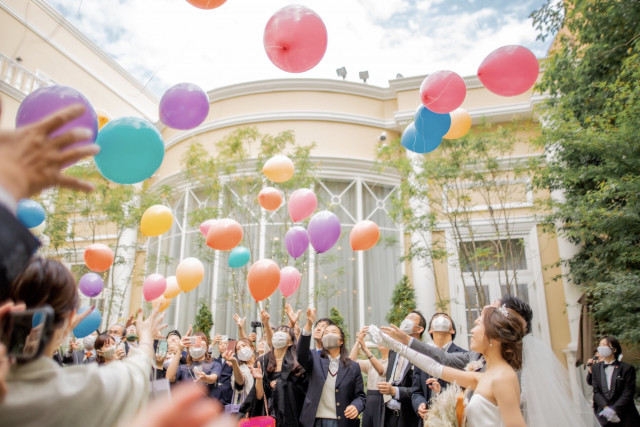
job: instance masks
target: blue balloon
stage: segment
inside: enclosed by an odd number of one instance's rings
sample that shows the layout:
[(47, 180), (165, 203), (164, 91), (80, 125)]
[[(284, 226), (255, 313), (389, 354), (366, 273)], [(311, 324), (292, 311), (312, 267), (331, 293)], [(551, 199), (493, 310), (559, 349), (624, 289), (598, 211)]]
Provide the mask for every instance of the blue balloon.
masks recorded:
[(27, 228), (31, 228), (36, 227), (44, 221), (45, 217), (45, 211), (43, 207), (37, 202), (33, 200), (29, 199), (22, 199), (18, 202), (16, 214), (18, 218), (23, 225)]
[(238, 246), (231, 251), (229, 256), (228, 265), (233, 268), (238, 268), (242, 267), (248, 263), (250, 259), (250, 250), (242, 246)]
[(153, 124), (146, 120), (134, 117), (125, 117), (110, 121), (99, 132), (96, 142), (101, 148), (100, 153), (93, 158), (101, 174), (108, 180), (121, 184), (134, 184), (149, 178), (155, 173), (162, 163), (165, 154), (162, 136)]
[(433, 112), (421, 105), (416, 112), (414, 118), (415, 127), (418, 133), (422, 135), (425, 139), (434, 140), (438, 139), (441, 140), (444, 135), (449, 131), (451, 124), (451, 118), (450, 114), (439, 114)]
[(426, 138), (417, 131), (413, 122), (404, 131), (401, 138), (401, 144), (409, 150), (421, 154), (427, 153), (435, 150), (440, 144), (443, 138)]
[[(100, 310), (94, 309), (90, 314), (77, 325), (75, 329), (73, 329), (73, 333), (76, 338), (82, 338), (89, 335), (93, 332), (99, 329), (102, 320)], [(89, 307), (83, 307), (78, 310), (78, 314), (85, 312)]]

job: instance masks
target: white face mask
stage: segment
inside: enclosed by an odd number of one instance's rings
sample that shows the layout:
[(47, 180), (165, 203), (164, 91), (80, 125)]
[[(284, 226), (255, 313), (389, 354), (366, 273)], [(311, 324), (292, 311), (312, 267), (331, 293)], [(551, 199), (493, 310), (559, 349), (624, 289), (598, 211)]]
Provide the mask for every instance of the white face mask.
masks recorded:
[(115, 356), (115, 347), (111, 347), (101, 351), (102, 355), (104, 359), (109, 360), (113, 359)]
[(431, 327), (434, 332), (449, 332), (451, 329), (451, 322), (447, 318), (443, 316), (439, 316), (432, 321), (432, 323)]
[(193, 359), (198, 359), (202, 358), (205, 354), (206, 350), (206, 348), (202, 347), (192, 347), (189, 349), (189, 353)]
[(121, 337), (119, 336), (113, 336), (114, 339), (117, 346), (120, 343), (121, 339)]
[(606, 358), (612, 355), (613, 353), (610, 347), (606, 346), (598, 346), (597, 349), (598, 354), (603, 357)]
[(408, 319), (404, 319), (401, 324), (399, 328), (401, 330), (407, 334), (410, 335), (414, 333), (413, 330), (415, 326), (415, 324), (412, 320)]
[(337, 348), (340, 346), (338, 342), (340, 338), (337, 334), (332, 334), (331, 333), (323, 335), (322, 340), (322, 344), (324, 348), (328, 350)]
[(237, 354), (239, 360), (245, 362), (249, 361), (253, 355), (253, 351), (248, 347), (244, 347), (238, 351)]
[(275, 332), (272, 338), (272, 344), (275, 349), (280, 349), (286, 347), (287, 345), (288, 334), (283, 331), (279, 331)]
[(86, 350), (92, 350), (94, 347), (95, 342), (97, 338), (95, 335), (90, 335), (83, 338), (83, 345)]

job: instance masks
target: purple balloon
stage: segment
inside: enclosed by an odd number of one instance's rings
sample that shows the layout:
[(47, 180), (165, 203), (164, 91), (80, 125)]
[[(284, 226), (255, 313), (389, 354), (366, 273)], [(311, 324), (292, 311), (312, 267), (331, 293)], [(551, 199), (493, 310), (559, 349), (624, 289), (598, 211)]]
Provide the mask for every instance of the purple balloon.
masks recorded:
[(307, 231), (304, 227), (298, 226), (294, 226), (286, 233), (285, 237), (285, 241), (286, 247), (288, 252), (294, 259), (300, 257), (307, 249), (309, 245), (309, 235)]
[(192, 129), (200, 125), (206, 118), (209, 112), (209, 101), (208, 96), (199, 86), (189, 83), (181, 83), (172, 87), (165, 92), (161, 99), (159, 108), (160, 120), (166, 125), (175, 129), (185, 130)]
[(95, 142), (98, 131), (98, 120), (96, 112), (86, 97), (76, 90), (70, 87), (55, 85), (41, 88), (28, 95), (19, 106), (16, 117), (16, 127), (19, 128), (34, 123), (63, 108), (76, 104), (82, 104), (85, 108), (84, 114), (61, 127), (50, 135), (53, 137), (62, 134), (72, 129), (80, 127), (91, 130), (92, 135), (90, 139), (76, 143), (71, 147)]
[(311, 245), (313, 246), (317, 253), (322, 253), (327, 251), (336, 243), (340, 236), (341, 232), (341, 225), (337, 216), (331, 212), (325, 210), (317, 213), (312, 217), (308, 225), (308, 229)]
[(79, 281), (79, 288), (82, 293), (87, 296), (92, 298), (100, 294), (103, 289), (104, 285), (103, 281), (100, 275), (91, 272), (82, 276)]

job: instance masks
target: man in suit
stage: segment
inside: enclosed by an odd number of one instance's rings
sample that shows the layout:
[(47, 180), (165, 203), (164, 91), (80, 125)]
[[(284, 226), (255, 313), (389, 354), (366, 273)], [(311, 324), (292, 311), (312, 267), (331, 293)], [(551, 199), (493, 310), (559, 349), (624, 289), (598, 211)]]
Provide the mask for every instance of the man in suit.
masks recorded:
[[(412, 426), (418, 425), (419, 419), (412, 406), (411, 391), (413, 380), (413, 376), (414, 366), (406, 359), (392, 350), (389, 354), (389, 358), (386, 376), (386, 382), (378, 382), (378, 388), (384, 396), (385, 406), (385, 416), (384, 423), (385, 427)], [(401, 324), (400, 329), (415, 340), (420, 340), (426, 328), (426, 321), (423, 315), (417, 311), (412, 311), (405, 318)]]
[(72, 340), (67, 353), (62, 360), (63, 364), (68, 365), (77, 365), (95, 362), (96, 358), (96, 354), (94, 346), (96, 339), (100, 332), (97, 330), (88, 335), (83, 338), (83, 350), (78, 350), (74, 340)]
[[(413, 407), (419, 417), (425, 420), (427, 413), (430, 399), (436, 393), (438, 389), (445, 389), (449, 383), (442, 380), (437, 380), (437, 384), (427, 384), (427, 381), (433, 377), (416, 367), (414, 370), (412, 388), (412, 401)], [(465, 353), (468, 352), (452, 342), (456, 334), (455, 325), (450, 316), (445, 313), (435, 313), (432, 317), (429, 323), (429, 333), (436, 347), (448, 353)]]

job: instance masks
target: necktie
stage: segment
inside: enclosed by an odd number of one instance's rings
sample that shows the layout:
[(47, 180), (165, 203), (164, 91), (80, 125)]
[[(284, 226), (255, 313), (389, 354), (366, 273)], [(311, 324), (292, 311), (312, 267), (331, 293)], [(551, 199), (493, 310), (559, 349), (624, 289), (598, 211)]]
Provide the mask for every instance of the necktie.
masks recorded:
[(86, 359), (87, 359), (93, 356), (92, 352), (87, 352), (85, 353)]

